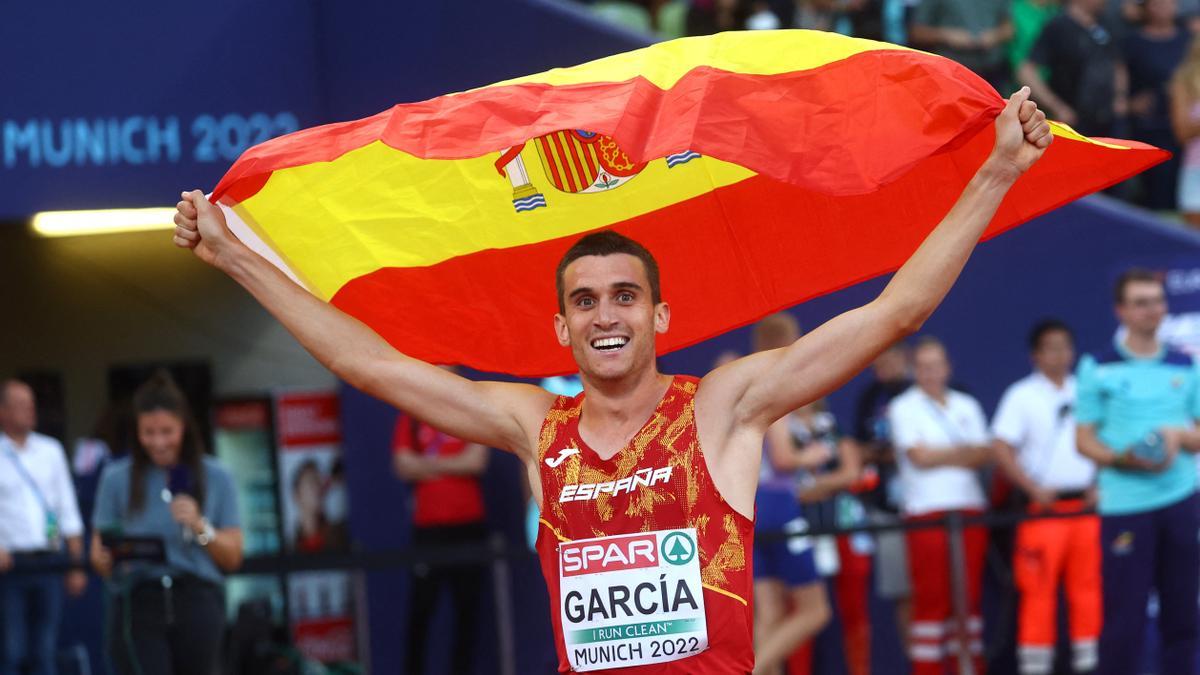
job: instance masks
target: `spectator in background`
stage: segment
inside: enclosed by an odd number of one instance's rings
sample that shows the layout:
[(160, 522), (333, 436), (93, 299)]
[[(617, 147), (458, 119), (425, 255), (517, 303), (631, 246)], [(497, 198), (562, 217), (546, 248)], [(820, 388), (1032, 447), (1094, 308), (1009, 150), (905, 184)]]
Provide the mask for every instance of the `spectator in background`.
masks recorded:
[[(866, 524), (865, 508), (852, 490), (860, 487), (863, 468), (861, 448), (852, 438), (839, 436), (835, 418), (826, 408), (823, 398), (799, 409), (787, 417), (791, 447), (798, 451), (814, 443), (824, 444), (831, 459), (802, 475), (797, 497), (801, 504), (801, 514), (809, 526), (825, 530), (855, 528)], [(840, 614), (845, 659), (849, 675), (867, 675), (870, 671), (871, 640), (868, 593), (871, 576), (871, 556), (874, 550), (870, 534), (859, 532), (835, 537), (821, 536), (814, 540), (815, 561), (820, 575), (832, 579)]]
[(1139, 177), (1142, 188), (1138, 204), (1156, 210), (1175, 210), (1180, 148), (1172, 130), (1168, 92), (1168, 82), (1182, 61), (1191, 41), (1191, 33), (1179, 24), (1177, 13), (1177, 0), (1145, 0), (1141, 25), (1124, 39), (1124, 58), (1129, 74), (1129, 134), (1132, 139), (1148, 143), (1172, 152), (1170, 159), (1148, 170)]
[[(486, 469), (488, 452), (483, 446), (453, 437), (402, 413), (396, 424), (393, 443), (393, 469), (400, 479), (413, 483), (413, 547), (419, 551), (442, 547), (481, 546), (486, 545), (485, 511), (479, 477)], [(452, 673), (472, 672), (478, 632), (479, 599), (483, 588), (479, 566), (470, 564), (431, 565), (422, 563), (414, 566), (411, 578), (411, 596), (408, 619), (407, 672), (414, 675), (425, 672), (426, 649), (432, 617), (442, 592), (451, 592), (455, 614), (454, 642), (451, 646)]]
[[(762, 538), (755, 539), (753, 554), (755, 675), (780, 673), (788, 655), (819, 632), (829, 621), (831, 613), (825, 587), (817, 571), (812, 537), (794, 537), (784, 540)], [(803, 517), (797, 499), (800, 473), (820, 466), (831, 460), (832, 450), (826, 443), (818, 441), (798, 444), (792, 433), (792, 416), (788, 414), (767, 429), (764, 439), (764, 451), (755, 503), (755, 531), (770, 535), (802, 533), (810, 528)], [(762, 319), (754, 326), (753, 339), (755, 352), (779, 348), (793, 343), (801, 336), (798, 324), (790, 314), (781, 312)]]
[[(73, 562), (83, 562), (82, 525), (65, 453), (59, 441), (36, 432), (37, 419), (34, 392), (27, 384), (16, 380), (0, 381), (0, 635), (0, 675), (18, 675), (24, 666), (33, 675), (53, 675), (56, 671), (56, 651), (63, 600), (64, 577), (59, 573), (38, 573), (36, 568), (60, 560), (63, 541)], [(82, 594), (86, 586), (86, 574), (78, 569), (66, 574), (65, 588), (73, 597)]]
[[(109, 653), (116, 671), (124, 675), (211, 675), (218, 670), (225, 625), (223, 576), (241, 565), (243, 546), (234, 481), (226, 469), (206, 454), (191, 411), (183, 393), (164, 370), (139, 387), (132, 398), (138, 432), (130, 455), (107, 465), (100, 479), (92, 521), (91, 562), (97, 573), (113, 582), (107, 629)], [(115, 537), (154, 537), (164, 542), (165, 562), (117, 560), (108, 546)]]
[(1006, 56), (1006, 46), (1013, 36), (1013, 25), (1009, 19), (1009, 0), (921, 0), (915, 8), (909, 28), (909, 34), (912, 45), (952, 59), (971, 69), (999, 90), (1008, 91), (1010, 77)]
[[(971, 515), (981, 513), (987, 503), (974, 470), (990, 460), (986, 422), (980, 405), (973, 397), (949, 388), (951, 368), (944, 346), (935, 338), (927, 336), (918, 341), (913, 351), (915, 385), (892, 401), (888, 413), (903, 486), (903, 508), (906, 521), (916, 523), (938, 520), (955, 511)], [(953, 622), (948, 535), (943, 527), (908, 530), (907, 537), (913, 588), (913, 606), (909, 650), (913, 675), (942, 675), (944, 667), (966, 649), (974, 663), (975, 672), (983, 673), (980, 591), (987, 534), (982, 526), (965, 528), (965, 574), (969, 618), (965, 627)]]
[[(1061, 6), (1058, 0), (1013, 0), (1010, 10), (1013, 29), (1013, 37), (1008, 46), (1009, 65), (1013, 74), (1018, 73), (1022, 62), (1028, 59), (1031, 51), (1046, 24), (1061, 11)], [(1050, 72), (1043, 67), (1040, 74), (1044, 81)]]
[[(911, 387), (908, 347), (904, 342), (897, 342), (877, 357), (872, 366), (874, 379), (860, 395), (855, 408), (855, 436), (862, 449), (868, 477), (874, 474), (874, 489), (864, 497), (870, 521), (878, 525), (898, 524), (901, 498), (891, 431), (887, 413), (891, 401)], [(905, 537), (901, 530), (880, 531), (875, 537), (876, 559), (876, 593), (882, 598), (894, 602), (896, 628), (904, 645), (908, 639), (911, 614), (911, 585)]]
[(1187, 223), (1193, 227), (1200, 227), (1200, 40), (1192, 40), (1183, 61), (1172, 77), (1169, 86), (1171, 124), (1175, 138), (1183, 147), (1183, 155), (1180, 164), (1177, 192), (1178, 208)]
[[(1019, 65), (1017, 76), (1019, 83), (1030, 87), (1034, 98), (1045, 108), (1048, 116), (1066, 124), (1085, 135), (1110, 137), (1115, 135), (1118, 120), (1127, 110), (1128, 77), (1121, 56), (1121, 50), (1113, 29), (1103, 17), (1105, 0), (1066, 0), (1064, 11), (1047, 22), (1026, 60)], [(1039, 68), (1049, 69), (1049, 80), (1044, 80)]]
[(750, 2), (746, 0), (691, 0), (686, 19), (686, 31), (689, 36), (709, 35), (720, 32), (744, 29), (746, 20), (752, 11)]
[[(1007, 388), (992, 423), (997, 465), (1024, 494), (1029, 513), (1076, 513), (1091, 505), (1090, 489), (1095, 475), (1095, 464), (1078, 453), (1075, 444), (1075, 381), (1071, 374), (1074, 358), (1073, 338), (1069, 328), (1060, 321), (1046, 320), (1034, 326), (1029, 342), (1035, 371)], [(1018, 637), (1018, 651), (1021, 675), (1049, 675), (1053, 670), (1058, 618), (1057, 603), (1060, 587), (1064, 588), (1069, 610), (1073, 671), (1082, 674), (1096, 669), (1101, 621), (1100, 526), (1097, 516), (1031, 520), (1018, 524), (1013, 567), (1021, 602)]]
[(1077, 378), (1077, 443), (1080, 451), (1100, 465), (1098, 509), (1101, 517), (1103, 592), (1103, 624), (1100, 641), (1099, 673), (1118, 675), (1140, 672), (1149, 593), (1153, 586), (1159, 601), (1158, 627), (1161, 638), (1161, 672), (1182, 675), (1193, 674), (1197, 647), (1197, 597), (1200, 592), (1200, 553), (1196, 466), (1193, 453), (1200, 449), (1200, 435), (1193, 426), (1200, 415), (1200, 377), (1190, 356), (1172, 350), (1158, 340), (1157, 332), (1167, 312), (1164, 286), (1157, 276), (1136, 268), (1121, 275), (1115, 289), (1115, 310), (1121, 326), (1111, 349), (1080, 359)]

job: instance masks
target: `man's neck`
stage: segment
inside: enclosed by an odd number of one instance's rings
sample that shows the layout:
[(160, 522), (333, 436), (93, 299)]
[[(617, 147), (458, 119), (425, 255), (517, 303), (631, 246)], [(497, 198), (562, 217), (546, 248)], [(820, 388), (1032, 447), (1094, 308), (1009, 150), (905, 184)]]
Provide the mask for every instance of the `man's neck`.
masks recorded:
[(8, 438), (12, 440), (13, 444), (17, 450), (24, 450), (31, 432), (26, 431), (24, 432), (6, 429), (2, 431)]
[(671, 376), (658, 373), (656, 369), (651, 368), (633, 379), (610, 381), (591, 381), (586, 376), (582, 377), (586, 394), (580, 421), (580, 431), (588, 445), (605, 459), (616, 453), (652, 414), (671, 382)]
[(1061, 389), (1064, 385), (1067, 375), (1067, 371), (1058, 372), (1054, 372), (1043, 370), (1038, 371), (1051, 382), (1057, 388)]
[(946, 405), (948, 388), (942, 387), (935, 389), (928, 389), (924, 387), (920, 387), (922, 392), (931, 399), (941, 405)]
[(1146, 357), (1151, 357), (1157, 355), (1162, 348), (1157, 338), (1156, 333), (1144, 333), (1128, 331), (1123, 341), (1123, 344), (1127, 350), (1135, 356)]
[(653, 409), (661, 398), (671, 378), (651, 368), (635, 376), (619, 380), (592, 380), (586, 376), (582, 377), (585, 391), (584, 410), (594, 424), (621, 424), (641, 414), (646, 407)]

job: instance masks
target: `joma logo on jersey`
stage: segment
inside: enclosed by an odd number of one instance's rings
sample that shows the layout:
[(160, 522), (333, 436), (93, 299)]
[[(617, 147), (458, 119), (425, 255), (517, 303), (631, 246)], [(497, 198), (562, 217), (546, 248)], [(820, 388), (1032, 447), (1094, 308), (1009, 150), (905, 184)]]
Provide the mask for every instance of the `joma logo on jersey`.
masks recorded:
[(582, 501), (595, 499), (602, 495), (616, 496), (630, 493), (641, 487), (649, 487), (670, 481), (672, 470), (671, 465), (663, 468), (654, 469), (646, 468), (638, 470), (633, 475), (618, 480), (599, 483), (592, 483), (570, 484), (564, 486), (560, 494), (559, 502)]
[(658, 565), (656, 537), (652, 534), (610, 538), (582, 543), (566, 543), (561, 546), (560, 555), (563, 576), (568, 576), (654, 567)]

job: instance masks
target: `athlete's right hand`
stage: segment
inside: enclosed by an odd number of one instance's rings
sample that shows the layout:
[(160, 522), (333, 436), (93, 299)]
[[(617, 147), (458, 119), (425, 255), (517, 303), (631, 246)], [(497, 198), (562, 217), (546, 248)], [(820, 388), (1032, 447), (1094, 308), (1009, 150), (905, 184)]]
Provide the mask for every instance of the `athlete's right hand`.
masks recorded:
[(181, 193), (181, 200), (177, 205), (177, 212), (174, 217), (176, 227), (174, 233), (174, 244), (179, 247), (192, 250), (203, 262), (219, 267), (223, 257), (233, 248), (242, 245), (228, 228), (223, 211), (211, 203), (199, 189)]

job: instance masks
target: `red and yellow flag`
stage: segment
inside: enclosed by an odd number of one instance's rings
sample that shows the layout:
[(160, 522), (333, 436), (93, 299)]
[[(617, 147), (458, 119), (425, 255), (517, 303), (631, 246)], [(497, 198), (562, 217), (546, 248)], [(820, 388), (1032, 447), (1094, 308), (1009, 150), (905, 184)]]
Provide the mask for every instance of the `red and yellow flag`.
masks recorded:
[[(569, 372), (575, 364), (552, 335), (557, 258), (583, 233), (609, 227), (642, 242), (661, 260), (663, 297), (674, 306), (671, 331), (657, 341), (660, 353), (687, 346), (794, 304), (897, 268), (942, 218), (992, 147), (994, 119), (1004, 105), (999, 94), (976, 75), (950, 60), (897, 46), (812, 31), (767, 31), (681, 39), (583, 64), (393, 108), (365, 119), (304, 130), (249, 149), (229, 170), (212, 195), (236, 215), (235, 229), (318, 296), (361, 319), (404, 352), (425, 360), (527, 376)], [(1165, 160), (1167, 153), (1137, 142), (1086, 139), (1064, 126), (1054, 125), (1055, 141), (1041, 161), (1014, 187), (988, 230), (988, 237)]]

